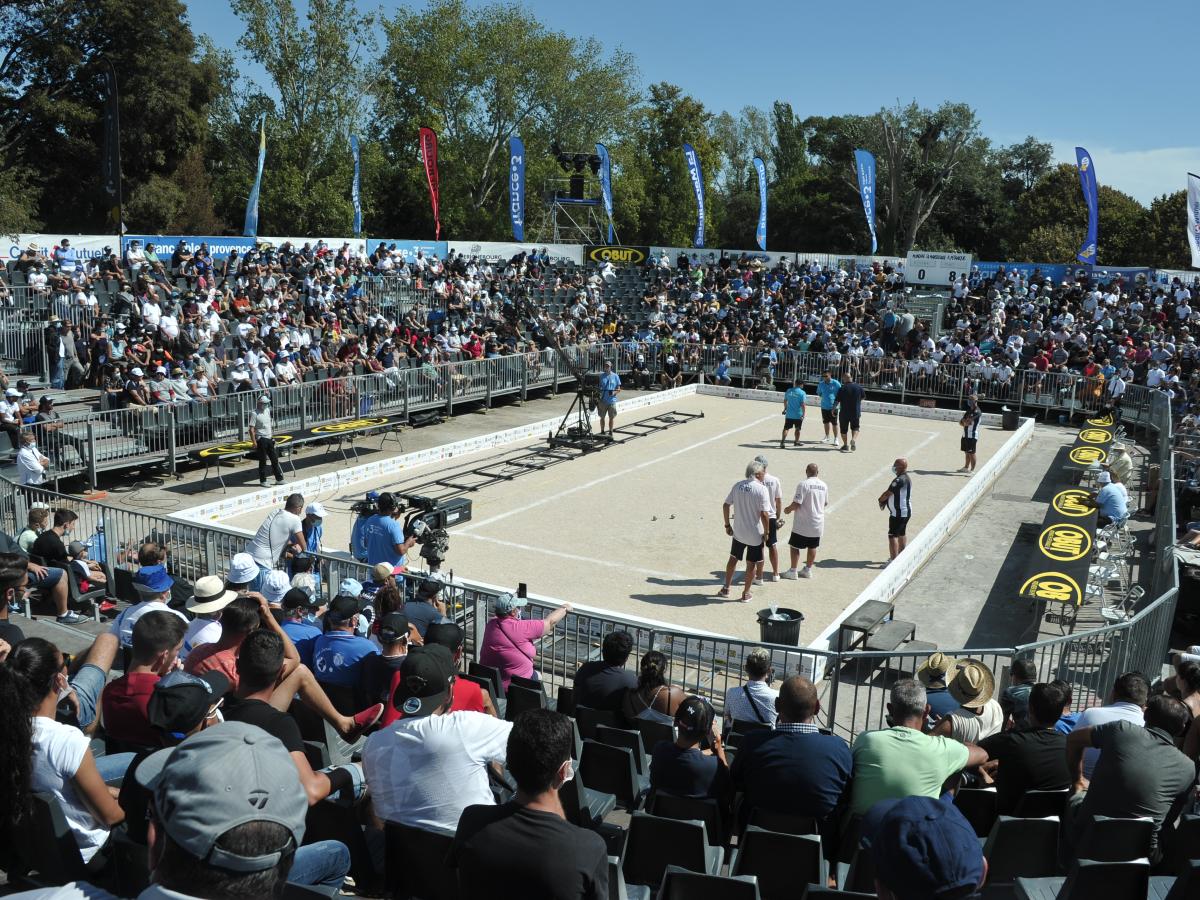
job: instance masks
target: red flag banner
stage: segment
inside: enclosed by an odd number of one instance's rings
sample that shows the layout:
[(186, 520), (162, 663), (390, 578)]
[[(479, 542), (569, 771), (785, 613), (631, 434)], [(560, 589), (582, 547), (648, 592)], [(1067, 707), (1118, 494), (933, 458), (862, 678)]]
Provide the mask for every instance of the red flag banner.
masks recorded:
[(422, 126), (419, 130), (420, 147), (431, 197), (432, 206), (435, 223), (435, 240), (440, 240), (439, 191), (439, 182), (437, 160), (437, 134), (430, 128)]

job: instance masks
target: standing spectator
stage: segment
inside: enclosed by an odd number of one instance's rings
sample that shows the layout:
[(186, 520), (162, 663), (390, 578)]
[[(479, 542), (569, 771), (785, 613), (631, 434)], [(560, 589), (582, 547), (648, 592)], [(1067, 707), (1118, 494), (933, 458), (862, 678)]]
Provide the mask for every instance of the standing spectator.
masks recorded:
[(283, 485), (285, 481), (279, 461), (274, 436), (274, 428), (270, 409), (271, 403), (269, 395), (263, 394), (258, 397), (256, 410), (251, 416), (249, 427), (250, 439), (258, 454), (258, 464), (259, 484), (263, 487), (267, 486), (267, 467), (269, 462), (277, 485)]
[(1002, 815), (1013, 815), (1021, 798), (1029, 790), (1061, 790), (1071, 787), (1072, 776), (1067, 766), (1066, 753), (1066, 735), (1056, 730), (1055, 726), (1064, 706), (1064, 693), (1052, 683), (1035, 684), (1028, 694), (1025, 724), (1011, 730), (998, 733), (984, 739), (979, 746), (989, 754), (984, 770), (992, 774), (997, 790), (997, 812)]
[(800, 444), (800, 435), (805, 413), (806, 395), (803, 389), (802, 379), (798, 375), (794, 380), (792, 386), (785, 392), (784, 403), (785, 422), (780, 440), (780, 449), (784, 450), (788, 431), (794, 430), (793, 445), (798, 448)]
[(772, 727), (776, 718), (776, 700), (779, 692), (769, 687), (775, 674), (769, 650), (755, 647), (748, 652), (743, 663), (748, 679), (744, 684), (731, 688), (726, 692), (724, 707), (724, 724), (726, 733), (734, 728), (734, 722), (751, 722)]
[[(1114, 682), (1108, 705), (1101, 707), (1089, 707), (1079, 715), (1074, 729), (1092, 728), (1118, 720), (1127, 721), (1135, 727), (1142, 727), (1145, 720), (1145, 712), (1150, 692), (1149, 681), (1139, 672), (1129, 672), (1118, 677)], [(1094, 745), (1084, 744), (1083, 777), (1090, 781), (1101, 752)]]
[(907, 458), (897, 458), (892, 466), (893, 478), (888, 487), (878, 498), (878, 503), (881, 510), (886, 510), (889, 516), (888, 537), (890, 560), (894, 560), (906, 546), (906, 530), (908, 521), (912, 514), (911, 499), (911, 479), (907, 473), (908, 463)]
[[(763, 560), (763, 539), (770, 531), (770, 518), (774, 513), (770, 494), (764, 483), (765, 467), (756, 460), (747, 465), (744, 478), (732, 487), (722, 506), (725, 531), (732, 539), (723, 586), (716, 596), (728, 599), (737, 563), (745, 557), (746, 565), (741, 602), (748, 602), (752, 597), (751, 589), (758, 566)], [(732, 510), (734, 514), (732, 525), (729, 518)]]
[(512, 724), (494, 717), (472, 712), (449, 712), (454, 676), (452, 657), (444, 646), (412, 648), (403, 661), (393, 702), (404, 717), (371, 735), (363, 748), (363, 764), (377, 816), (385, 821), (436, 831), (453, 832), (467, 806), (494, 804), (487, 769), (490, 763), (505, 764), (506, 744)]
[(457, 870), (461, 896), (486, 900), (521, 900), (530, 896), (552, 900), (605, 900), (609, 896), (607, 851), (603, 840), (594, 832), (567, 823), (558, 790), (575, 775), (571, 757), (572, 727), (567, 716), (541, 708), (521, 715), (507, 737), (506, 766), (518, 784), (515, 798), (501, 807), (488, 804), (467, 806), (458, 823), (448, 863)]
[(859, 734), (853, 748), (854, 763), (850, 812), (861, 817), (878, 801), (909, 796), (939, 797), (944, 791), (947, 781), (965, 768), (981, 765), (987, 758), (986, 752), (974, 745), (964, 744), (945, 737), (934, 737), (922, 733), (929, 712), (924, 687), (915, 679), (902, 679), (893, 686), (887, 708), (891, 724), (889, 728)]
[(774, 730), (758, 729), (744, 736), (731, 769), (733, 787), (744, 794), (740, 815), (742, 824), (748, 823), (751, 811), (758, 809), (799, 817), (811, 817), (818, 822), (828, 858), (835, 858), (839, 825), (847, 802), (853, 762), (850, 749), (842, 738), (820, 732), (816, 719), (821, 709), (816, 687), (802, 676), (792, 676), (783, 681), (776, 704), (779, 720)]
[(529, 604), (527, 600), (506, 592), (499, 595), (494, 602), (494, 617), (486, 624), (479, 660), (483, 664), (499, 669), (503, 689), (507, 690), (512, 677), (539, 678), (533, 663), (536, 654), (535, 641), (554, 628), (572, 609), (571, 604), (565, 604), (553, 610), (542, 619), (522, 620), (521, 610)]
[[(806, 466), (806, 478), (797, 485), (792, 502), (784, 509), (784, 513), (795, 513), (789, 542), (790, 568), (781, 574), (783, 579), (810, 578), (823, 532), (825, 511), (828, 501), (828, 485), (819, 476), (818, 464), (811, 463)], [(805, 550), (806, 558), (804, 568), (798, 570), (800, 550)]]
[(615, 630), (604, 636), (601, 647), (601, 659), (587, 662), (580, 666), (574, 677), (573, 698), (575, 705), (606, 711), (616, 711), (620, 708), (625, 691), (637, 688), (637, 675), (625, 667), (634, 645), (632, 636), (625, 630)]
[(304, 547), (303, 522), (301, 516), (305, 505), (303, 496), (297, 492), (287, 496), (283, 510), (274, 511), (264, 520), (247, 546), (246, 551), (254, 560), (259, 570), (257, 577), (251, 582), (250, 590), (259, 590), (267, 574), (275, 569), (283, 559), (295, 552), (301, 552)]

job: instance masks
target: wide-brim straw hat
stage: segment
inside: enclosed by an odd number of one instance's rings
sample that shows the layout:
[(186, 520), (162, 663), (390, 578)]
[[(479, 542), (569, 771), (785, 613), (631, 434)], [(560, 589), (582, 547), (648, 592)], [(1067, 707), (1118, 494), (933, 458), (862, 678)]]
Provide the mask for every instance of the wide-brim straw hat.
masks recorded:
[(921, 663), (916, 672), (916, 678), (927, 686), (931, 682), (947, 682), (950, 675), (955, 671), (959, 664), (957, 660), (941, 652), (934, 652), (925, 661)]
[(959, 660), (959, 667), (954, 677), (948, 684), (948, 690), (952, 697), (964, 707), (972, 709), (980, 709), (993, 697), (995, 690), (995, 682), (994, 675), (986, 665), (980, 661), (971, 659)]

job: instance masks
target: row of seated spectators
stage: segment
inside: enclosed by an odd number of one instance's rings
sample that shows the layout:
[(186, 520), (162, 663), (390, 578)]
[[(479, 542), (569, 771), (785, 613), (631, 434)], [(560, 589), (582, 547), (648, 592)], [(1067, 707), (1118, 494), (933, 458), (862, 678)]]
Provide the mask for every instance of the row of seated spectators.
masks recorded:
[[(1034, 669), (1019, 659), (1003, 692), (984, 663), (935, 654), (889, 691), (889, 727), (859, 734), (852, 745), (823, 728), (819, 688), (798, 674), (784, 677), (776, 690), (768, 652), (748, 653), (745, 682), (727, 691), (721, 722), (709, 702), (671, 683), (668, 658), (649, 650), (631, 672), (632, 636), (620, 630), (604, 636), (600, 658), (575, 672), (569, 710), (553, 711), (537, 687), (534, 642), (561, 623), (569, 609), (525, 620), (526, 601), (506, 593), (498, 599), (477, 653), (484, 679), (465, 671), (463, 628), (451, 620), (441, 577), (404, 578), (412, 542), (382, 522), (368, 523), (368, 544), (390, 546), (391, 560), (375, 561), (368, 584), (346, 578), (326, 603), (298, 544), (322, 509), (301, 499), (269, 518), (227, 571), (198, 579), (180, 610), (163, 546), (139, 547), (134, 582), (139, 597), (75, 660), (5, 620), (0, 670), (1, 770), (8, 774), (0, 811), (5, 823), (24, 823), (34, 791), (49, 794), (65, 813), (88, 876), (103, 881), (120, 842), (151, 844), (157, 884), (186, 896), (233, 896), (250, 877), (340, 887), (361, 847), (354, 882), (364, 888), (387, 867), (389, 836), (445, 835), (443, 879), (467, 897), (608, 897), (612, 827), (585, 819), (591, 785), (608, 786), (614, 740), (635, 785), (621, 805), (662, 810), (672, 800), (705, 802), (721, 824), (703, 840), (742, 847), (761, 822), (810, 821), (828, 863), (868, 856), (881, 897), (966, 896), (983, 882), (988, 867), (961, 799), (992, 783), (996, 813), (1021, 815), (1031, 791), (1055, 795), (1063, 864), (1089, 857), (1107, 820), (1148, 819), (1127, 852), (1168, 866), (1175, 824), (1191, 799), (1196, 780), (1200, 667), (1181, 660), (1176, 677), (1154, 690), (1139, 672), (1116, 678), (1109, 704), (1073, 714), (1070, 685), (1038, 681)], [(637, 811), (616, 842), (628, 841), (620, 878), (654, 888), (663, 870), (640, 862), (638, 836), (658, 820)], [(24, 556), (0, 557), (0, 591), (11, 601), (30, 577)], [(362, 762), (322, 757), (342, 740), (358, 742)], [(272, 799), (254, 808), (259, 831), (245, 833), (244, 799)], [(306, 825), (325, 838), (331, 819), (341, 829), (333, 839), (303, 842)], [(656, 847), (660, 864), (683, 852), (669, 843)], [(88, 736), (103, 735), (108, 752), (97, 756)], [(581, 747), (568, 712), (588, 735)], [(117, 659), (124, 674), (108, 680)], [(104, 785), (123, 778), (119, 793)]]

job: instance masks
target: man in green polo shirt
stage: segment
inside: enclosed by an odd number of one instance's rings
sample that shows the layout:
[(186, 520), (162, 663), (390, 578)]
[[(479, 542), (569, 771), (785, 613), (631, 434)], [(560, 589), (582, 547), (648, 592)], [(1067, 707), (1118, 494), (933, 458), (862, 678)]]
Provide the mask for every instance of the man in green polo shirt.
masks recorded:
[(948, 778), (965, 768), (977, 766), (987, 761), (987, 753), (976, 745), (961, 743), (949, 738), (928, 736), (921, 731), (929, 711), (924, 685), (913, 679), (903, 679), (892, 688), (888, 709), (891, 728), (860, 734), (852, 747), (853, 769), (850, 811), (853, 816), (862, 816), (876, 803), (882, 800), (912, 796), (939, 797)]

